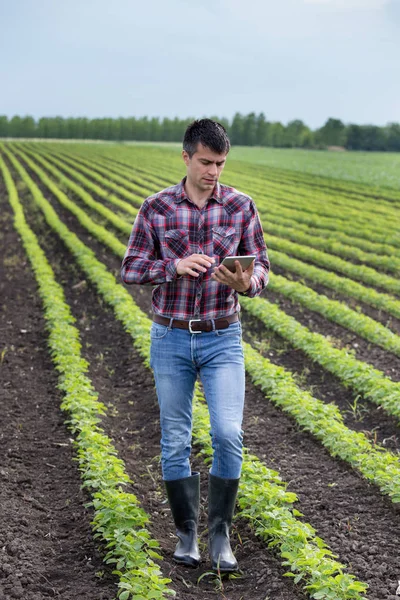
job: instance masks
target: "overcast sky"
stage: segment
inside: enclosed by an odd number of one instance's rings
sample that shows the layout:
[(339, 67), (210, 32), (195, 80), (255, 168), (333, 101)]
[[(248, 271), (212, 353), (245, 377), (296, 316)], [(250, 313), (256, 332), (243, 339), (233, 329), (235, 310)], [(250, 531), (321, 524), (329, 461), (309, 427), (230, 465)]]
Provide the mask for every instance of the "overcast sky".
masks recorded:
[(235, 113), (264, 112), (268, 120), (287, 122), (298, 117), (313, 129), (322, 125), (328, 117), (341, 118), (344, 122), (384, 124), (394, 121), (400, 122), (400, 0), (66, 0), (0, 0), (0, 114), (43, 116), (142, 116), (195, 117), (216, 115), (231, 118)]

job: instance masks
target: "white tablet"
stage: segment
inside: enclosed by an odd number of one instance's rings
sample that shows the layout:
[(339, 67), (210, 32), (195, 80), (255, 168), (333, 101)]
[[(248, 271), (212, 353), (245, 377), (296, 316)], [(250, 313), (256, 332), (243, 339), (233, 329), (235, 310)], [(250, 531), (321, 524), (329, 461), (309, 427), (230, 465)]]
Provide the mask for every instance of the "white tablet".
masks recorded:
[(235, 264), (235, 260), (239, 261), (242, 268), (242, 270), (246, 270), (256, 258), (256, 255), (247, 255), (245, 256), (233, 256), (225, 257), (221, 263), (223, 265), (227, 267), (230, 271), (235, 272), (236, 269)]

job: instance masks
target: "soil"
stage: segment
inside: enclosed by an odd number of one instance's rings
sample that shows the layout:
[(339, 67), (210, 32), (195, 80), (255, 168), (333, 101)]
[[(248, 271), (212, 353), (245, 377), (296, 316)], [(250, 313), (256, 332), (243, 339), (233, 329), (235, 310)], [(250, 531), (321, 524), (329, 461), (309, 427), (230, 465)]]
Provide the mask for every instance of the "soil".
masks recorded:
[(80, 476), (75, 463), (71, 437), (64, 423), (65, 417), (59, 408), (61, 397), (57, 387), (57, 377), (52, 365), (47, 346), (47, 337), (41, 306), (33, 276), (17, 235), (13, 229), (11, 212), (5, 202), (4, 187), (0, 189), (1, 207), (1, 236), (2, 258), (0, 262), (0, 289), (1, 305), (0, 328), (0, 419), (1, 423), (0, 446), (0, 599), (44, 600), (48, 598), (98, 600), (109, 600), (115, 596), (116, 580), (104, 567), (100, 550), (94, 543), (90, 526), (92, 514), (85, 506), (89, 499), (81, 490)]
[[(116, 580), (101, 560), (104, 550), (93, 541), (90, 526), (91, 514), (73, 457), (71, 438), (59, 407), (61, 399), (47, 347), (45, 325), (33, 275), (12, 225), (12, 216), (3, 186), (0, 182), (2, 260), (0, 266), (1, 314), (0, 413), (3, 426), (0, 439), (4, 457), (0, 469), (2, 510), (0, 514), (0, 598), (42, 600), (49, 598), (111, 600), (116, 594)], [(232, 541), (241, 570), (240, 578), (219, 580), (210, 576), (206, 547), (207, 469), (193, 450), (192, 468), (201, 472), (202, 513), (200, 527), (203, 562), (198, 569), (190, 570), (174, 564), (171, 558), (176, 538), (160, 475), (158, 411), (152, 376), (132, 346), (132, 342), (56, 236), (51, 233), (22, 187), (20, 193), (30, 224), (37, 233), (76, 318), (82, 340), (82, 352), (90, 363), (90, 375), (102, 401), (110, 408), (102, 424), (112, 438), (133, 482), (131, 489), (151, 517), (150, 532), (160, 543), (163, 559), (160, 565), (163, 574), (171, 578), (178, 600), (218, 598), (229, 600), (284, 600), (305, 598), (301, 588), (285, 577), (279, 556), (256, 538), (248, 524), (237, 518), (232, 529)], [(297, 507), (353, 575), (370, 585), (367, 597), (371, 600), (394, 599), (399, 577), (398, 546), (400, 535), (400, 510), (345, 463), (330, 456), (315, 439), (303, 432), (248, 380), (246, 389), (245, 446), (269, 467), (276, 469), (298, 497)], [(300, 384), (322, 400), (350, 406), (355, 396), (303, 355), (244, 315), (243, 322), (246, 340), (264, 344), (267, 357), (296, 373)], [(398, 449), (399, 429), (395, 421), (368, 403), (363, 403), (362, 420), (349, 408), (348, 426), (374, 432), (392, 449)], [(72, 216), (66, 213), (46, 190), (45, 194), (62, 218), (115, 273), (120, 263), (110, 252), (87, 235)], [(129, 290), (141, 309), (151, 314), (150, 289), (131, 286)], [(377, 362), (383, 366), (392, 356), (374, 347)], [(332, 327), (324, 319), (324, 334)]]

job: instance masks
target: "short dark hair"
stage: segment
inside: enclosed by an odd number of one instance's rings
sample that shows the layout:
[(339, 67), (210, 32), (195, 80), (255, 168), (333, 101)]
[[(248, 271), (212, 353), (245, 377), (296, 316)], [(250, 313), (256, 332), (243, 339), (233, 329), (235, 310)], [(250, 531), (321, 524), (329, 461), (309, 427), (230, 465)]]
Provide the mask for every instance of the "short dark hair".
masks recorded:
[(207, 118), (193, 121), (187, 128), (184, 135), (183, 144), (183, 150), (186, 151), (190, 158), (193, 156), (197, 149), (199, 143), (218, 154), (228, 153), (230, 149), (230, 142), (226, 130), (222, 124)]

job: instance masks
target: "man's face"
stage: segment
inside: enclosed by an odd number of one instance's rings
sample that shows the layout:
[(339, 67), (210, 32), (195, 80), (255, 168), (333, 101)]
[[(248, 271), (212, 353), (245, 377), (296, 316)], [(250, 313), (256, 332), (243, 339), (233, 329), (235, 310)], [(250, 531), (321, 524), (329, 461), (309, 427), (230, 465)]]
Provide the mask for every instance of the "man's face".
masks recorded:
[(212, 191), (222, 172), (225, 165), (227, 153), (218, 154), (199, 143), (195, 152), (191, 158), (186, 151), (181, 152), (187, 168), (187, 181), (201, 192)]

